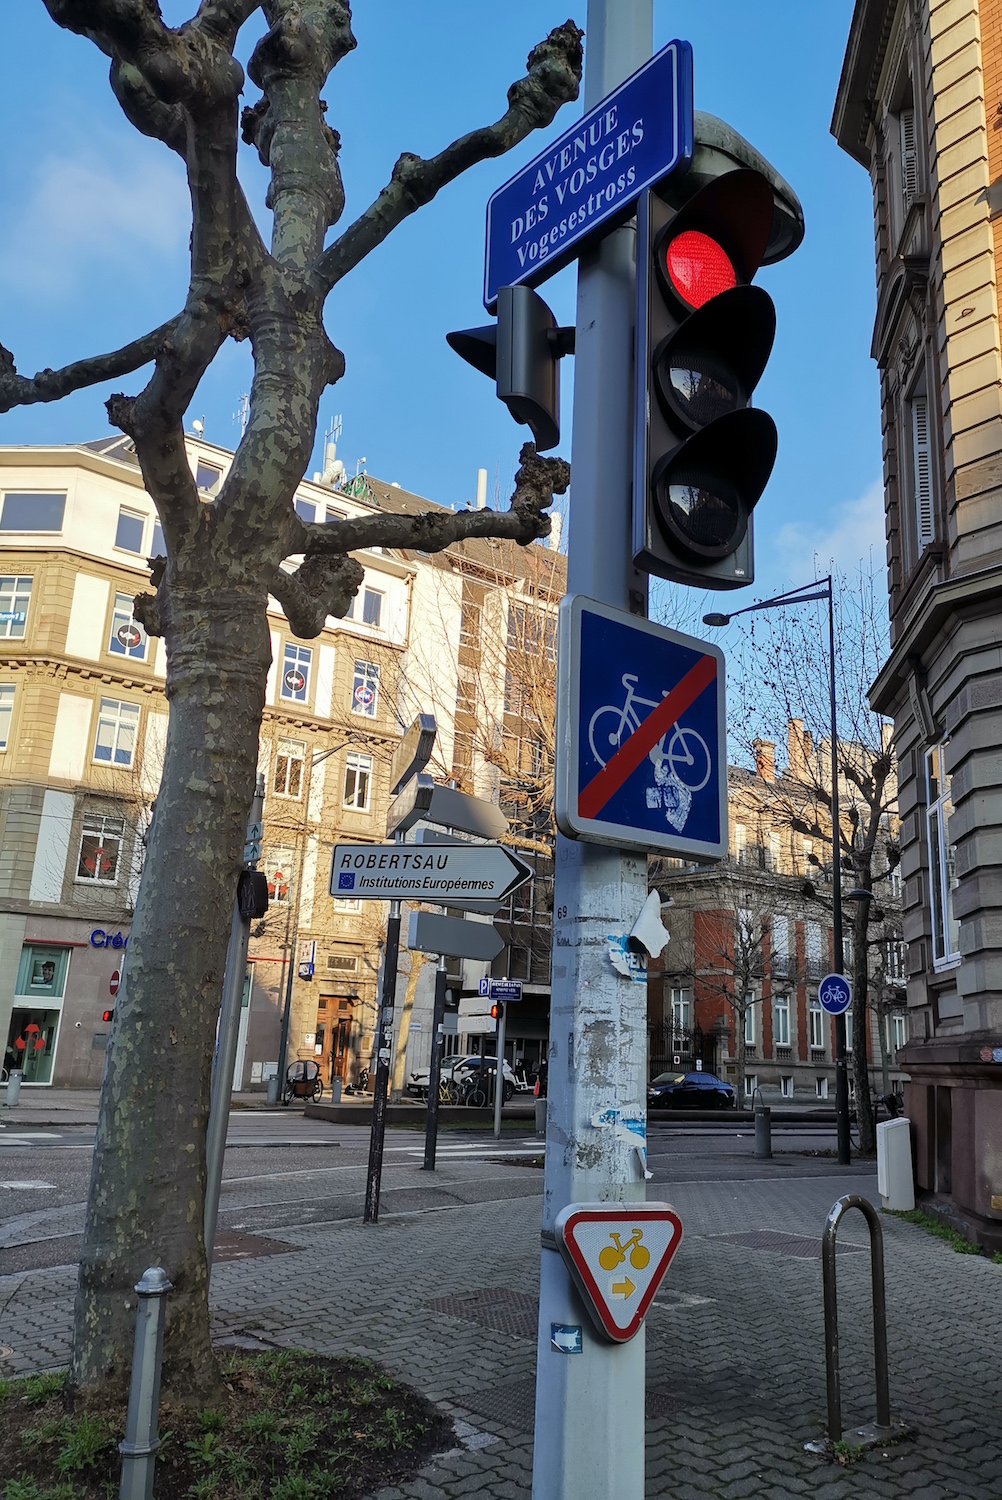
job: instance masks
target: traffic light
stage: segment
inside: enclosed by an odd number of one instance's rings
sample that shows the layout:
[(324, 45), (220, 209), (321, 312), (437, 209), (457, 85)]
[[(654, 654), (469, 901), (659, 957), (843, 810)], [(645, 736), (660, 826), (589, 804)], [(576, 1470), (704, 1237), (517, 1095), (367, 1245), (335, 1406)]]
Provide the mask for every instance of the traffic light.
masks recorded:
[(496, 324), (446, 334), (450, 347), (473, 366), (496, 381), (497, 397), (505, 402), (516, 421), (531, 428), (538, 452), (549, 450), (559, 444), (559, 358), (574, 351), (574, 328), (560, 328), (549, 306), (528, 286), (499, 288)]
[(773, 226), (774, 198), (770, 182), (758, 171), (741, 167), (713, 179), (680, 208), (673, 208), (652, 190), (638, 204), (635, 448), (633, 524), (634, 561), (645, 572), (711, 589), (738, 588), (754, 579), (752, 512), (768, 481), (776, 457), (777, 435), (773, 419), (749, 403), (767, 362), (775, 333), (775, 307), (765, 290), (749, 284), (765, 258)]
[(492, 1019), (497, 1020), (500, 1015), (500, 1005), (496, 1003), (492, 1004), (490, 1014)]
[(113, 1020), (114, 1012), (114, 1008), (103, 1010), (102, 1017), (102, 1021), (105, 1023), (109, 1023)]

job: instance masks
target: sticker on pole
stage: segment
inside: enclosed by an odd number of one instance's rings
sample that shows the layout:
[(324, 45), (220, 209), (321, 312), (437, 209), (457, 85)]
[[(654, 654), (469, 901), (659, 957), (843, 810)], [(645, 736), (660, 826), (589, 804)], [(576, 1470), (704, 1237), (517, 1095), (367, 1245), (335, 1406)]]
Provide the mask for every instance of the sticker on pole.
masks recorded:
[(601, 1335), (614, 1342), (626, 1342), (637, 1334), (671, 1261), (682, 1241), (682, 1221), (668, 1203), (649, 1202), (642, 1204), (599, 1204), (569, 1205), (558, 1216), (554, 1228), (557, 1245)]
[(718, 647), (578, 595), (566, 597), (559, 606), (556, 801), (556, 822), (566, 836), (586, 841), (711, 859), (724, 857), (728, 850), (725, 684), (725, 661)]
[(824, 1011), (833, 1016), (841, 1015), (849, 1009), (852, 999), (851, 985), (844, 976), (832, 973), (824, 977), (820, 983), (818, 993), (820, 1005)]

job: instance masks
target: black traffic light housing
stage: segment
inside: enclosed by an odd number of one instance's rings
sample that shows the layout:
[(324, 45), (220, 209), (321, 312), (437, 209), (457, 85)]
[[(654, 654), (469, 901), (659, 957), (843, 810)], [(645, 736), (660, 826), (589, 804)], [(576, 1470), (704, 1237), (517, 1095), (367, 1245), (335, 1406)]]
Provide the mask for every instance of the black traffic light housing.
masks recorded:
[(638, 204), (635, 455), (634, 460), (633, 550), (637, 567), (668, 579), (718, 589), (742, 587), (754, 579), (752, 513), (768, 481), (776, 457), (777, 435), (772, 418), (749, 403), (769, 357), (775, 332), (775, 309), (766, 291), (749, 284), (767, 253), (773, 223), (774, 191), (762, 173), (741, 167), (714, 179), (676, 210), (651, 189)]
[(497, 397), (505, 402), (516, 421), (531, 428), (538, 452), (553, 449), (559, 442), (559, 359), (574, 350), (574, 328), (559, 328), (551, 309), (535, 291), (525, 286), (499, 288), (496, 324), (446, 334), (450, 347), (473, 366), (496, 381)]

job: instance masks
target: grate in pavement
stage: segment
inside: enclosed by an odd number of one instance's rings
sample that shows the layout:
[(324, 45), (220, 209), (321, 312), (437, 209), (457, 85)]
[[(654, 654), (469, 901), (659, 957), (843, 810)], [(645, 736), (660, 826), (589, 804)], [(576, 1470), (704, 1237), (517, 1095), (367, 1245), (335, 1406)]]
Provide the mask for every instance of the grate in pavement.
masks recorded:
[(491, 1329), (511, 1334), (517, 1337), (535, 1340), (537, 1331), (538, 1305), (537, 1298), (508, 1288), (487, 1288), (466, 1295), (446, 1297), (430, 1301), (425, 1304), (429, 1309), (453, 1317), (469, 1320)]
[(300, 1252), (301, 1247), (257, 1234), (250, 1234), (233, 1231), (218, 1231), (215, 1237), (213, 1259), (213, 1263)]
[[(741, 1232), (711, 1235), (707, 1237), (748, 1248), (768, 1250), (776, 1254), (808, 1259), (821, 1257), (822, 1243), (820, 1238), (770, 1230), (751, 1230)], [(845, 1242), (838, 1242), (837, 1249), (846, 1252), (861, 1251), (864, 1247)]]
[(407, 1213), (435, 1207), (451, 1207), (460, 1205), (463, 1200), (442, 1188), (414, 1188), (388, 1189), (382, 1192), (380, 1202), (381, 1208), (386, 1212)]
[[(531, 1376), (475, 1391), (466, 1391), (456, 1404), (473, 1415), (489, 1418), (520, 1432), (532, 1433), (534, 1422), (535, 1378)], [(656, 1389), (649, 1389), (646, 1396), (646, 1415), (648, 1420), (666, 1419), (674, 1415), (678, 1406), (676, 1399), (666, 1392)]]

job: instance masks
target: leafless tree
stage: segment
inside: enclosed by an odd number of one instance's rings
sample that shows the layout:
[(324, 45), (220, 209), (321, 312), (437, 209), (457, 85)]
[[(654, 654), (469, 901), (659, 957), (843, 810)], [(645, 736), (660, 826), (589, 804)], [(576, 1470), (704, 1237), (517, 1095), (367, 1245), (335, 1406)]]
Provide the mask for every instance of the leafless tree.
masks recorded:
[[(140, 393), (109, 398), (109, 420), (130, 437), (163, 526), (167, 556), (152, 560), (154, 592), (136, 601), (136, 614), (149, 633), (166, 639), (170, 717), (164, 771), (130, 943), (126, 998), (119, 1004), (102, 1094), (76, 1306), (70, 1389), (90, 1394), (124, 1384), (132, 1345), (135, 1281), (150, 1262), (164, 1265), (173, 1283), (165, 1349), (165, 1382), (182, 1398), (216, 1387), (218, 1375), (210, 1344), (202, 1212), (211, 1057), (232, 901), (252, 793), (270, 649), (265, 609), (269, 592), (280, 601), (295, 635), (315, 638), (328, 616), (343, 617), (363, 575), (351, 552), (374, 545), (436, 551), (465, 536), (502, 536), (524, 544), (548, 533), (547, 505), (568, 484), (568, 465), (524, 447), (510, 510), (404, 516), (382, 514), (306, 525), (292, 504), (314, 446), (319, 400), (346, 365), (323, 326), (326, 297), (395, 227), (466, 169), (512, 148), (579, 93), (582, 32), (569, 20), (530, 52), (526, 75), (511, 86), (504, 115), (426, 159), (404, 152), (376, 201), (335, 238), (327, 241), (344, 208), (337, 132), (327, 124), (322, 93), (331, 70), (355, 45), (347, 0), (201, 0), (194, 17), (175, 29), (164, 24), (157, 0), (45, 0), (53, 21), (94, 43), (110, 60), (110, 85), (130, 124), (182, 157), (191, 198), (191, 276), (184, 306), (172, 319), (121, 349), (28, 377), (18, 374), (11, 353), (0, 348), (0, 410), (59, 398), (76, 390), (154, 366)], [(246, 426), (225, 480), (212, 500), (199, 495), (186, 455), (182, 419), (208, 367), (229, 338), (250, 341), (255, 367)], [(269, 171), (270, 242), (252, 216), (236, 171), (241, 136)], [(246, 69), (262, 96), (240, 112), (245, 72), (233, 54), (241, 28), (260, 8), (267, 24)]]
[(739, 1107), (744, 1098), (747, 1053), (746, 1030), (747, 1016), (760, 1001), (753, 992), (761, 984), (765, 969), (765, 949), (775, 905), (753, 887), (743, 886), (732, 891), (727, 904), (734, 902), (733, 910), (723, 909), (703, 914), (706, 942), (701, 948), (707, 962), (700, 967), (696, 980), (702, 995), (716, 997), (724, 1002), (730, 1011), (736, 1074), (736, 1093)]
[[(897, 785), (891, 724), (869, 707), (868, 690), (883, 663), (887, 649), (886, 596), (874, 573), (863, 566), (855, 577), (835, 576), (837, 770), (840, 799), (839, 841), (845, 891), (855, 888), (864, 894), (844, 908), (852, 939), (854, 1071), (861, 1151), (869, 1154), (876, 1146), (867, 1057), (870, 908), (874, 884), (897, 864)], [(731, 693), (731, 729), (750, 756), (759, 736), (788, 741), (788, 774), (776, 781), (772, 818), (821, 847), (831, 842), (833, 782), (826, 605), (822, 603), (750, 616)]]

